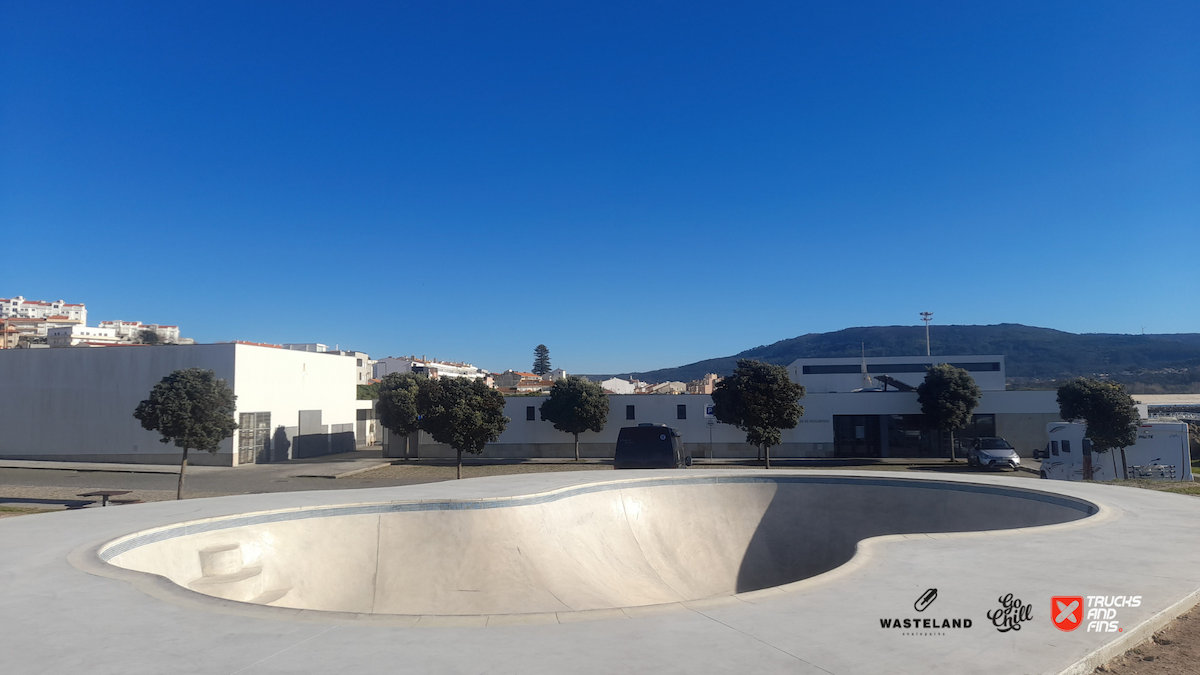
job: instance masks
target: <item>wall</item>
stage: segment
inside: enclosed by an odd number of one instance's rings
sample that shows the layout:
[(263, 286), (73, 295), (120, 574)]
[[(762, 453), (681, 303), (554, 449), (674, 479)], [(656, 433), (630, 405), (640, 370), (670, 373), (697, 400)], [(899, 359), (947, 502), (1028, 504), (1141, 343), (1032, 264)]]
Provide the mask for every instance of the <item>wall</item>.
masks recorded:
[[(238, 344), (212, 344), (0, 351), (0, 457), (11, 458), (178, 464), (181, 451), (172, 444), (159, 443), (159, 434), (144, 430), (132, 414), (138, 403), (146, 398), (155, 384), (174, 370), (193, 367), (212, 369), (238, 395), (237, 412), (271, 412), (272, 439), (282, 446), (291, 442), (296, 431), (277, 433), (280, 428), (299, 427), (299, 410), (321, 410), (324, 424), (332, 432), (353, 432), (356, 415), (355, 360), (348, 358)], [(236, 462), (237, 431), (216, 453), (189, 452), (190, 464), (235, 466)]]
[[(300, 428), (300, 411), (320, 411), (323, 433), (353, 431), (357, 415), (357, 368), (355, 358), (321, 353), (236, 344), (236, 373), (234, 381), (238, 412), (270, 412), (273, 439), (281, 426), (287, 431), (294, 426), (298, 431), (291, 436), (310, 431)], [(329, 447), (336, 449), (346, 447), (343, 441)], [(283, 459), (274, 448), (270, 456)], [(295, 450), (295, 439), (289, 439)], [(352, 441), (348, 450), (354, 450)]]
[[(159, 434), (144, 430), (132, 414), (137, 405), (164, 376), (177, 369), (196, 367), (211, 369), (232, 386), (235, 367), (235, 345), (172, 346), (2, 350), (0, 356), (0, 457), (10, 458), (147, 463), (178, 463), (181, 451), (172, 444), (159, 443)], [(215, 455), (205, 452), (189, 452), (189, 463), (198, 464), (232, 465), (232, 440), (226, 440)]]

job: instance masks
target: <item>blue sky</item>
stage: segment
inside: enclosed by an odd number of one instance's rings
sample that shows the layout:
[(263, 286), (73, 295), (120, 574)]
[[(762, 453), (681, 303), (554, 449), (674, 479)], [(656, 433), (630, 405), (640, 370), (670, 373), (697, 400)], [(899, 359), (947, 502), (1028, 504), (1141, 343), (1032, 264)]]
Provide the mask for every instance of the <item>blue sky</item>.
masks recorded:
[(548, 344), (554, 364), (575, 372), (616, 372), (678, 365), (804, 334), (862, 325), (919, 324), (918, 311), (935, 311), (935, 324), (1021, 323), (1085, 332), (1200, 332), (1195, 244), (1200, 221), (1200, 9), (1196, 2), (810, 3), (328, 3), (209, 2), (0, 3), (0, 294), (88, 303), (91, 322), (112, 318), (176, 324), (199, 341), (326, 342), (385, 356), (411, 353), (464, 360), (495, 370), (530, 367), (534, 345)]

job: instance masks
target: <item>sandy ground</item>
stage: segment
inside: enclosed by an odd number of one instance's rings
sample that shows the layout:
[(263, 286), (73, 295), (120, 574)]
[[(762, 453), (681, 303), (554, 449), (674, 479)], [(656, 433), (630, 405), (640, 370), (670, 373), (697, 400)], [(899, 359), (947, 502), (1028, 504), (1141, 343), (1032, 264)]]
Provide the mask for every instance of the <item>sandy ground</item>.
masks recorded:
[(1097, 668), (1094, 673), (1110, 675), (1194, 675), (1200, 672), (1200, 608), (1195, 608), (1169, 624), (1150, 639), (1133, 648), (1106, 664)]

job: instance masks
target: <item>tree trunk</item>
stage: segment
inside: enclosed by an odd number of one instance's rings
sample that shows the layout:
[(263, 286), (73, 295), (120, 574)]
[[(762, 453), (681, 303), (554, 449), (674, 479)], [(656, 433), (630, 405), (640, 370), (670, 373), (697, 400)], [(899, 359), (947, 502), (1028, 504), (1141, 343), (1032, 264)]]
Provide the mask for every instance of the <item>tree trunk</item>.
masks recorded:
[(956, 458), (954, 443), (954, 435), (953, 430), (949, 430), (950, 438), (950, 462), (953, 463), (957, 461)]
[(763, 445), (764, 452), (763, 452), (765, 459), (765, 468), (770, 470), (770, 446)]
[(579, 434), (575, 432), (574, 437), (575, 460), (576, 462), (580, 461), (579, 442)]
[(420, 448), (419, 430), (409, 435), (410, 437), (416, 435), (416, 446), (413, 454), (415, 460), (419, 460), (419, 446)]
[(762, 461), (763, 459), (763, 446), (760, 444), (756, 449), (758, 450), (756, 460), (758, 461)]
[(405, 453), (404, 457), (407, 462), (409, 460), (410, 452), (410, 448), (411, 434), (407, 434), (405, 437)]
[(1117, 469), (1115, 455), (1116, 457), (1116, 453), (1109, 451), (1112, 456), (1112, 460), (1114, 468), (1114, 479), (1119, 475), (1120, 475)]
[(1124, 447), (1120, 448), (1122, 459), (1122, 468), (1121, 474), (1123, 478), (1127, 480), (1128, 478), (1127, 461)]
[(456, 479), (461, 479), (462, 465), (462, 451), (460, 450), (456, 450), (457, 454), (457, 468)]
[(187, 464), (188, 448), (184, 447), (183, 451), (180, 468), (177, 489), (177, 500), (181, 500), (186, 466)]

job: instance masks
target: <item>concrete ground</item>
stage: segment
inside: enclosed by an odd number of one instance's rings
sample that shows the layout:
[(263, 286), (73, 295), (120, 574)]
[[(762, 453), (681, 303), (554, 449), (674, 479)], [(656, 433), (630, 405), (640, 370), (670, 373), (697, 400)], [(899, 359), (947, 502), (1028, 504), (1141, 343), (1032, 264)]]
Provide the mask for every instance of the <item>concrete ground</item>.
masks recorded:
[[(966, 483), (1010, 489), (1016, 486), (1087, 500), (1103, 507), (1099, 515), (1062, 525), (972, 534), (926, 536), (918, 533), (868, 540), (848, 565), (784, 591), (616, 611), (576, 624), (548, 615), (524, 623), (481, 617), (403, 626), (373, 622), (356, 615), (287, 616), (256, 614), (238, 602), (189, 603), (155, 583), (133, 583), (96, 572), (84, 562), (97, 546), (126, 534), (170, 524), (244, 513), (369, 502), (490, 499), (535, 494), (612, 479), (613, 472), (541, 473), (378, 489), (261, 494), (38, 515), (0, 520), (0, 642), (5, 672), (20, 675), (81, 670), (98, 673), (292, 673), (296, 672), (693, 673), (1084, 673), (1147, 638), (1200, 598), (1200, 511), (1194, 497), (1103, 485), (910, 472), (905, 480)], [(1139, 607), (1119, 610), (1122, 632), (1059, 631), (1050, 624), (1052, 595), (1141, 595)], [(975, 626), (964, 631), (898, 631), (881, 628), (880, 618), (915, 616), (913, 604), (929, 588), (939, 589), (933, 611), (940, 617), (972, 617)], [(986, 617), (1008, 593), (1033, 607), (1032, 617), (1017, 630), (1001, 631)], [(878, 472), (734, 470), (727, 475), (857, 476), (876, 481)], [(621, 477), (659, 476), (708, 477), (711, 471), (621, 472)], [(586, 536), (575, 529), (546, 536)], [(343, 554), (331, 540), (327, 554)]]
[[(380, 450), (370, 449), (306, 460), (235, 467), (187, 467), (184, 498), (200, 498), (241, 494), (399, 486), (455, 479), (455, 467), (445, 460), (398, 461), (382, 458)], [(0, 460), (0, 506), (49, 509), (77, 508), (99, 502), (94, 498), (77, 497), (81, 493), (99, 490), (130, 490), (120, 498), (152, 501), (175, 499), (178, 466), (9, 460)], [(776, 468), (844, 469), (896, 471), (959, 475), (1000, 475), (1025, 478), (1036, 477), (1036, 463), (1026, 459), (1026, 472), (998, 472), (972, 470), (962, 462), (951, 464), (943, 460), (772, 460)], [(463, 478), (471, 478), (526, 473), (612, 469), (607, 460), (586, 460), (577, 463), (569, 460), (492, 460), (484, 458), (470, 458), (464, 461)], [(760, 463), (746, 460), (700, 460), (695, 467), (717, 469), (756, 468)]]

